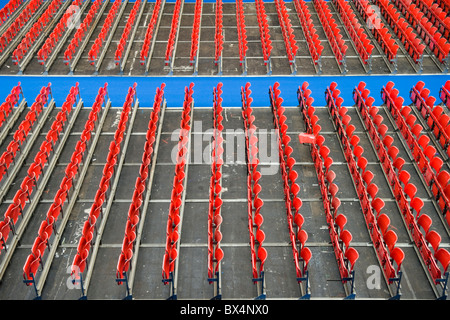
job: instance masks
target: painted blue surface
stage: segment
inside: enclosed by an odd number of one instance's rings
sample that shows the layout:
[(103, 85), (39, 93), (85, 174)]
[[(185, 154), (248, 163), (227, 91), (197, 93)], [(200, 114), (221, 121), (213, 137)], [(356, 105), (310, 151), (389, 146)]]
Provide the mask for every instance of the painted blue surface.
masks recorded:
[(353, 105), (352, 90), (360, 81), (364, 81), (376, 100), (376, 104), (381, 105), (380, 90), (388, 81), (393, 81), (401, 96), (405, 97), (405, 103), (410, 104), (409, 91), (419, 80), (424, 81), (431, 94), (438, 98), (439, 89), (446, 81), (450, 79), (450, 75), (437, 75), (353, 76), (293, 76), (279, 77), (275, 76), (247, 77), (127, 77), (115, 76), (111, 77), (103, 76), (0, 76), (0, 101), (4, 101), (13, 86), (21, 82), (27, 101), (32, 103), (42, 86), (52, 83), (52, 93), (59, 107), (65, 99), (71, 86), (79, 82), (81, 96), (87, 106), (91, 106), (100, 87), (107, 83), (109, 96), (114, 106), (122, 106), (128, 90), (136, 81), (137, 85), (137, 94), (141, 107), (151, 107), (157, 86), (166, 83), (165, 94), (168, 107), (181, 107), (184, 96), (184, 89), (191, 82), (195, 83), (194, 90), (195, 107), (212, 107), (212, 90), (219, 82), (223, 82), (223, 107), (241, 107), (240, 88), (248, 82), (251, 83), (253, 106), (258, 107), (269, 106), (268, 89), (276, 82), (280, 83), (281, 94), (284, 100), (283, 106), (294, 106), (298, 104), (296, 93), (298, 88), (304, 81), (308, 82), (314, 98), (314, 105), (320, 107), (325, 105), (324, 94), (325, 89), (333, 81), (337, 82), (345, 105)]

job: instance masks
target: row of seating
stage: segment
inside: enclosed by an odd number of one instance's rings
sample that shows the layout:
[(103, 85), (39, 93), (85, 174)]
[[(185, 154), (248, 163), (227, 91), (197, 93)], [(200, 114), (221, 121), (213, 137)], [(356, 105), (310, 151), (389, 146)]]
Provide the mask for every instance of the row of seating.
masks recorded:
[(337, 60), (340, 65), (345, 64), (345, 60), (347, 49), (348, 48), (344, 41), (342, 36), (341, 31), (336, 22), (326, 1), (322, 0), (314, 0), (314, 5), (318, 14), (321, 23), (323, 27), (333, 52)]
[(418, 167), (424, 178), (427, 185), (429, 186), (445, 217), (449, 218), (447, 205), (450, 194), (446, 188), (448, 181), (448, 174), (443, 168), (443, 160), (437, 155), (437, 151), (434, 146), (430, 143), (430, 138), (426, 133), (422, 134), (423, 127), (419, 123), (415, 123), (417, 119), (410, 106), (403, 106), (404, 99), (398, 95), (398, 90), (394, 88), (394, 82), (388, 82), (382, 91), (382, 99), (390, 110), (391, 114), (398, 116), (396, 123), (408, 146)]
[[(365, 83), (361, 82), (354, 92), (354, 97), (365, 121), (370, 123), (365, 127), (367, 127), (375, 145), (384, 170), (391, 186), (396, 200), (403, 215), (410, 234), (418, 249), (425, 264), (426, 264), (431, 276), (436, 283), (441, 281), (441, 275), (428, 246), (429, 243), (436, 253), (441, 237), (435, 230), (431, 230), (432, 220), (427, 214), (420, 212), (424, 205), (423, 200), (416, 196), (417, 189), (415, 185), (410, 182), (410, 174), (406, 170), (402, 169), (405, 160), (398, 156), (399, 149), (393, 146), (394, 139), (389, 135), (383, 136), (377, 132), (382, 125), (383, 117), (377, 113), (379, 108), (365, 104), (364, 97), (368, 97), (369, 93), (365, 87)], [(435, 258), (442, 259), (448, 257), (443, 262), (445, 273), (450, 261), (450, 253), (442, 251)], [(400, 110), (400, 113), (407, 112), (408, 108)], [(386, 219), (387, 225), (390, 220)]]
[(371, 58), (374, 47), (371, 42), (358, 20), (353, 10), (348, 1), (340, 0), (333, 0), (333, 2), (352, 40), (355, 45), (357, 52), (361, 58), (364, 64), (368, 64)]
[(295, 59), (298, 48), (297, 44), (290, 19), (287, 10), (284, 0), (274, 0), (275, 4), (279, 22), (281, 29), (284, 41), (288, 59), (291, 65), (295, 63)]
[(64, 215), (64, 205), (69, 199), (70, 193), (74, 184), (74, 180), (76, 181), (78, 173), (87, 149), (101, 111), (107, 96), (107, 83), (99, 90), (87, 119), (83, 130), (72, 154), (70, 161), (66, 167), (64, 175), (62, 179), (58, 190), (55, 194), (53, 201), (40, 225), (37, 236), (31, 248), (31, 252), (26, 259), (23, 269), (23, 273), (24, 283), (29, 286), (35, 283), (36, 276), (39, 266), (43, 266), (43, 258), (47, 249), (51, 248), (51, 237), (53, 233), (57, 232), (56, 224), (59, 218)]
[(64, 14), (46, 40), (41, 48), (37, 54), (38, 58), (38, 62), (42, 65), (44, 65), (46, 61), (59, 41), (63, 36), (63, 34), (67, 31), (70, 26), (71, 20), (73, 19), (73, 15), (76, 14), (79, 7), (82, 3), (82, 0), (73, 0), (72, 4)]
[(302, 29), (308, 45), (309, 50), (315, 65), (318, 65), (322, 55), (323, 47), (319, 38), (319, 36), (313, 22), (308, 6), (304, 0), (293, 0), (299, 18)]
[(251, 105), (253, 101), (251, 94), (252, 92), (250, 88), (251, 84), (248, 81), (245, 86), (241, 88), (242, 117), (244, 122), (245, 142), (245, 147), (247, 171), (247, 197), (248, 227), (250, 239), (249, 243), (250, 245), (253, 280), (254, 283), (264, 280), (264, 265), (267, 258), (267, 251), (263, 245), (265, 238), (265, 234), (262, 229), (262, 225), (264, 220), (261, 210), (264, 204), (259, 195), (262, 189), (260, 182), (261, 174), (258, 169), (259, 160), (258, 151), (258, 138), (256, 134), (256, 128), (254, 121), (253, 109)]
[(0, 106), (0, 129), (7, 120), (9, 116), (17, 105), (18, 105), (20, 101), (24, 99), (23, 91), (22, 90), (21, 83), (19, 82), (17, 86), (13, 87), (10, 93), (5, 99), (5, 100)]
[(374, 37), (380, 45), (387, 57), (390, 63), (392, 63), (397, 60), (397, 55), (399, 47), (395, 40), (392, 36), (388, 29), (381, 20), (377, 13), (373, 7), (368, 0), (353, 0), (353, 3), (358, 11), (365, 21), (368, 21), (371, 25), (370, 29)]
[[(410, 180), (410, 173), (403, 168), (405, 161), (399, 154), (399, 150), (394, 144), (394, 139), (391, 135), (387, 134), (387, 127), (383, 122), (383, 116), (379, 114), (379, 108), (373, 105), (374, 99), (370, 96), (370, 92), (366, 87), (365, 82), (360, 82), (358, 86), (353, 91), (353, 98), (360, 113), (364, 124), (368, 132), (374, 146), (382, 167), (393, 192), (394, 196), (410, 232), (413, 238), (416, 243), (421, 242), (423, 237), (416, 222), (424, 203), (422, 199), (416, 195), (417, 188)], [(390, 218), (385, 214), (381, 214), (378, 219), (382, 234), (387, 234), (390, 223)], [(391, 238), (397, 239), (396, 235), (392, 233)], [(416, 217), (412, 214), (414, 210)], [(424, 218), (429, 216), (423, 214)]]
[(244, 10), (243, 5), (243, 1), (241, 0), (237, 0), (236, 5), (236, 11), (237, 27), (239, 46), (239, 57), (240, 65), (243, 65), (247, 50), (248, 50), (247, 34), (245, 22)]
[(21, 42), (13, 52), (12, 56), (12, 60), (15, 65), (19, 64), (27, 53), (30, 48), (37, 39), (46, 28), (48, 24), (52, 21), (54, 16), (57, 12), (60, 7), (63, 3), (63, 0), (53, 0), (48, 6), (44, 13), (40, 17), (33, 25), (24, 37)]
[(123, 54), (127, 45), (128, 39), (133, 25), (138, 14), (139, 9), (141, 4), (141, 0), (136, 0), (131, 10), (126, 24), (116, 49), (115, 54), (115, 62), (118, 66), (122, 59)]
[(449, 110), (450, 108), (450, 80), (448, 80), (439, 90), (439, 95), (442, 102)]
[(426, 122), (430, 131), (434, 136), (439, 145), (441, 146), (447, 155), (450, 155), (450, 150), (449, 146), (450, 140), (450, 130), (448, 125), (450, 121), (450, 117), (448, 116), (443, 107), (439, 105), (435, 105), (436, 98), (430, 95), (430, 90), (425, 87), (425, 83), (422, 81), (418, 81), (414, 87), (410, 91), (410, 98)]
[(450, 0), (436, 0), (436, 1), (442, 10), (447, 13), (447, 16), (449, 11), (450, 13)]
[(181, 0), (177, 0), (175, 3), (174, 12), (173, 10), (171, 26), (168, 40), (167, 41), (166, 49), (165, 54), (165, 66), (169, 65), (172, 60), (172, 55), (174, 48), (179, 22), (180, 24), (181, 10), (181, 4), (182, 4)]
[(165, 85), (164, 83), (156, 89), (153, 105), (146, 135), (146, 140), (142, 157), (142, 162), (139, 169), (139, 174), (136, 180), (135, 186), (128, 212), (121, 252), (118, 259), (116, 271), (116, 280), (118, 285), (121, 285), (124, 281), (127, 282), (127, 273), (129, 270), (134, 251), (134, 246), (137, 234), (136, 227), (139, 221), (142, 210), (142, 206), (144, 201), (144, 194), (147, 189), (147, 183), (149, 175), (149, 169), (152, 159), (157, 130), (161, 108), (164, 100), (164, 91)]
[(270, 38), (270, 34), (267, 16), (265, 9), (264, 2), (263, 0), (255, 0), (258, 25), (259, 29), (263, 55), (264, 63), (266, 65), (268, 64), (271, 55), (272, 47), (272, 42)]
[(419, 7), (432, 24), (437, 28), (438, 32), (442, 34), (447, 40), (450, 36), (450, 17), (448, 17), (448, 11), (445, 11), (445, 9), (439, 6), (439, 4), (432, 0), (414, 0), (415, 5)]
[(418, 64), (423, 60), (423, 56), (425, 48), (425, 46), (420, 40), (414, 32), (413, 29), (403, 17), (401, 17), (401, 13), (395, 8), (395, 5), (388, 0), (374, 0), (373, 2), (380, 7), (381, 12), (389, 25), (396, 34), (399, 40), (401, 41), (409, 55), (410, 55), (415, 63)]
[(74, 106), (78, 100), (78, 92), (79, 88), (78, 83), (72, 87), (55, 119), (45, 137), (45, 139), (41, 144), (39, 150), (36, 154), (33, 161), (28, 168), (27, 172), (13, 198), (12, 202), (8, 207), (4, 215), (4, 220), (0, 222), (0, 227), (1, 241), (4, 249), (6, 249), (6, 242), (11, 232), (15, 233), (15, 226), (18, 220), (19, 216), (23, 216), (27, 202), (31, 202), (31, 195), (34, 189), (38, 185), (38, 181), (45, 167), (51, 156), (52, 151), (54, 151), (60, 135)]
[[(380, 217), (384, 217), (381, 211), (384, 207), (385, 203), (381, 198), (377, 196), (378, 190), (378, 186), (372, 181), (373, 177), (373, 173), (367, 169), (367, 158), (364, 157), (364, 148), (359, 144), (360, 138), (354, 132), (356, 128), (351, 122), (351, 117), (348, 113), (348, 109), (342, 105), (344, 100), (340, 96), (340, 91), (337, 87), (337, 83), (333, 82), (326, 90), (326, 102), (337, 130), (347, 162), (358, 196), (369, 233), (380, 264), (383, 270), (383, 273), (388, 284), (397, 283), (397, 296), (399, 295), (401, 276), (401, 267), (404, 257), (404, 253), (400, 248), (395, 246), (397, 239), (396, 233), (392, 230), (388, 232), (383, 233), (382, 224)], [(394, 267), (394, 261), (397, 266), (397, 268)]]
[(31, 0), (21, 12), (19, 15), (3, 34), (1, 35), (0, 40), (0, 51), (1, 53), (16, 36), (24, 25), (25, 25), (38, 9), (40, 5), (42, 5), (43, 0)]
[(23, 0), (9, 0), (0, 10), (0, 25), (2, 25), (16, 10), (23, 2)]
[(218, 281), (220, 276), (219, 271), (219, 265), (224, 256), (224, 253), (220, 246), (222, 235), (220, 228), (223, 219), (221, 214), (222, 200), (221, 195), (222, 189), (221, 180), (222, 176), (223, 156), (224, 151), (223, 144), (223, 137), (222, 133), (223, 127), (222, 120), (223, 122), (222, 93), (222, 83), (220, 83), (214, 88), (213, 95), (214, 99), (213, 104), (213, 127), (212, 156), (211, 173), (209, 193), (208, 228), (208, 282)]
[(140, 62), (142, 66), (146, 63), (148, 56), (150, 50), (151, 40), (153, 36), (153, 32), (157, 24), (157, 21), (159, 16), (161, 5), (162, 0), (156, 0), (154, 6), (152, 13), (152, 15), (147, 28), (144, 40), (141, 51), (140, 52)]
[(82, 40), (84, 36), (88, 30), (98, 11), (102, 4), (102, 0), (95, 0), (89, 10), (86, 16), (81, 23), (79, 27), (76, 31), (74, 35), (69, 44), (64, 52), (64, 62), (67, 66), (71, 60)]
[[(51, 84), (48, 84), (47, 87), (43, 87), (28, 111), (25, 116), (25, 118), (19, 125), (16, 131), (14, 132), (13, 137), (9, 144), (7, 145), (6, 149), (0, 157), (0, 181), (2, 180), (5, 174), (7, 174), (9, 168), (14, 162), (17, 152), (20, 152), (21, 148), (26, 141), (27, 138), (33, 127), (38, 120), (40, 115), (42, 112), (45, 105), (49, 106), (48, 105), (49, 99), (51, 96)], [(19, 100), (13, 99), (17, 102)]]
[(395, 0), (394, 2), (400, 10), (407, 20), (415, 29), (424, 42), (431, 50), (439, 60), (442, 64), (446, 60), (447, 60), (450, 53), (450, 44), (447, 40), (442, 34), (438, 32), (438, 28), (434, 26), (420, 9), (413, 3), (407, 3), (403, 0)]
[(121, 145), (128, 121), (130, 112), (136, 101), (136, 82), (128, 91), (113, 138), (110, 144), (108, 154), (106, 158), (106, 162), (103, 168), (102, 176), (87, 218), (83, 226), (82, 233), (78, 243), (77, 249), (71, 267), (71, 275), (73, 283), (82, 283), (82, 275), (86, 267), (90, 250), (95, 241), (97, 226), (97, 222), (103, 211), (104, 202), (108, 200), (110, 190), (111, 180), (114, 179), (115, 167), (120, 156)]
[(198, 48), (200, 33), (200, 26), (202, 11), (202, 1), (200, 0), (196, 0), (195, 4), (194, 13), (193, 27), (191, 37), (190, 61), (190, 63), (191, 67), (195, 62), (196, 56), (197, 56)]
[(282, 105), (283, 99), (279, 88), (279, 84), (277, 81), (269, 90), (269, 94), (274, 122), (274, 127), (277, 134), (279, 159), (282, 176), (288, 226), (290, 242), (292, 248), (297, 280), (298, 282), (302, 282), (306, 277), (309, 263), (312, 255), (310, 249), (305, 245), (309, 234), (303, 229), (304, 217), (300, 211), (302, 204), (301, 198), (299, 197), (300, 187), (297, 181), (298, 173), (294, 168), (296, 161), (292, 155), (293, 149), (290, 144), (291, 140), (288, 131), (287, 117), (284, 113), (285, 109)]
[(180, 124), (180, 129), (176, 162), (174, 173), (174, 177), (168, 216), (166, 232), (166, 243), (162, 266), (162, 278), (165, 285), (173, 281), (173, 277), (175, 269), (175, 263), (178, 256), (179, 233), (181, 220), (181, 209), (183, 193), (185, 189), (185, 184), (186, 166), (189, 154), (189, 145), (191, 126), (191, 114), (193, 107), (193, 89), (194, 85), (192, 82), (190, 86), (185, 88), (183, 107)]
[[(357, 24), (352, 12), (351, 16), (344, 13), (353, 11), (346, 1), (338, 0), (334, 0), (339, 13), (340, 13), (343, 18), (344, 23), (350, 32), (350, 35), (359, 53), (363, 57), (363, 61), (367, 61), (367, 56), (371, 54), (366, 50), (372, 50), (373, 47), (367, 37), (362, 28), (355, 29), (350, 27), (351, 25), (355, 26), (354, 21)], [(448, 58), (450, 50), (450, 44), (440, 32), (433, 32), (435, 27), (431, 30), (432, 23), (431, 18), (429, 22), (427, 17), (424, 13), (420, 13), (427, 22), (421, 20), (419, 24), (423, 26), (420, 32), (426, 40), (437, 57), (443, 62)], [(416, 62), (420, 60), (423, 54), (420, 40), (414, 37), (407, 25), (404, 24), (405, 18), (395, 22), (390, 23), (392, 28), (397, 32), (399, 37), (403, 42), (408, 51), (410, 52)], [(38, 57), (40, 63), (44, 64), (46, 60), (54, 48), (53, 46), (62, 34), (56, 29), (45, 42), (44, 46), (39, 50)], [(337, 40), (329, 39), (335, 54), (340, 62), (343, 55), (345, 56), (346, 47), (344, 41), (340, 37), (338, 32)], [(90, 51), (91, 54), (89, 58), (91, 63), (96, 60), (98, 53), (101, 49), (102, 45), (102, 41), (97, 38)], [(268, 25), (266, 31), (263, 27), (262, 18), (260, 18), (259, 10), (257, 10), (261, 30), (264, 30), (262, 35), (263, 51), (266, 51), (266, 48), (272, 44), (266, 42), (269, 40), (268, 33)], [(306, 37), (308, 41), (310, 50), (314, 61), (318, 61), (316, 52), (320, 47), (320, 40), (309, 40), (309, 37)], [(23, 57), (23, 54), (27, 52), (28, 49), (26, 44), (20, 44), (17, 49), (16, 55), (13, 55), (13, 59), (18, 63)], [(311, 20), (306, 18), (302, 19), (303, 15), (305, 15), (304, 8), (301, 9), (297, 9), (298, 14), (302, 23), (303, 23), (302, 28), (306, 33), (313, 24), (304, 24)], [(390, 60), (396, 55), (394, 53), (396, 45), (390, 41), (388, 38), (389, 42), (383, 41), (383, 43), (390, 43), (384, 49)], [(328, 16), (325, 19), (325, 25), (322, 19), (321, 22), (324, 24), (325, 30), (329, 30), (327, 25), (331, 25), (332, 30), (327, 32), (327, 36), (335, 37), (331, 31), (336, 31), (334, 28), (333, 18)], [(395, 12), (395, 6), (385, 5), (387, 6), (380, 5), (387, 20), (392, 20), (387, 18), (385, 7), (389, 8), (388, 15), (394, 17), (393, 21), (400, 12)], [(126, 47), (126, 40), (122, 39), (116, 51), (116, 62), (120, 61), (121, 55)], [(67, 48), (65, 52), (65, 63), (67, 64), (76, 49), (76, 45), (70, 44), (70, 48)], [(328, 13), (329, 9), (325, 1), (314, 1), (325, 3), (325, 5), (320, 5), (317, 11), (320, 17), (323, 16), (323, 10)], [(291, 58), (292, 45), (296, 48), (295, 42), (291, 39), (286, 44), (288, 51), (288, 58)], [(372, 32), (382, 38), (381, 32), (385, 35), (385, 29), (371, 28)], [(144, 46), (147, 50), (143, 50), (141, 62), (145, 60), (145, 51), (148, 51), (149, 47), (149, 43), (144, 41)], [(73, 42), (79, 42), (81, 38), (79, 35), (84, 33), (81, 31), (77, 31), (77, 38), (79, 39)], [(244, 48), (246, 48), (244, 40), (240, 46), (239, 45), (241, 54)], [(296, 0), (294, 4), (297, 6), (302, 6), (302, 0)], [(243, 19), (243, 14), (237, 14), (238, 22)], [(173, 36), (169, 38), (168, 48), (172, 47), (171, 45)], [(220, 44), (216, 47), (223, 47), (223, 38), (222, 41), (217, 40)], [(361, 2), (369, 2), (366, 0), (354, 0), (354, 3)], [(153, 27), (155, 24), (153, 22), (151, 29), (149, 24), (148, 31), (153, 31)], [(406, 0), (395, 0), (399, 3), (406, 3)], [(363, 32), (359, 35), (363, 38), (357, 37), (355, 32)], [(87, 20), (92, 20), (94, 15), (89, 15)], [(386, 0), (378, 0), (381, 4), (386, 3)], [(262, 0), (258, 0), (257, 5), (257, 9), (262, 1)], [(100, 32), (99, 38), (102, 33), (106, 37), (107, 31), (105, 32)], [(346, 11), (342, 11), (343, 6), (349, 9)], [(23, 20), (17, 19), (14, 25)], [(2, 38), (0, 38), (0, 51), (2, 44)], [(420, 6), (410, 5), (414, 6), (418, 11)], [(129, 30), (125, 29), (125, 34), (129, 34)], [(361, 42), (368, 42), (367, 45), (362, 45)], [(281, 0), (276, 2), (277, 4), (284, 2)], [(165, 52), (170, 54), (171, 50), (169, 49)], [(284, 30), (283, 23), (281, 23), (282, 31)], [(266, 59), (270, 56), (264, 53)], [(24, 15), (29, 11), (23, 10)], [(107, 22), (114, 20), (108, 18)], [(26, 36), (23, 41), (30, 42), (30, 40), (25, 40)], [(155, 5), (155, 9), (159, 9), (159, 7)], [(399, 27), (397, 31), (395, 24)], [(292, 36), (288, 33), (288, 38)], [(41, 0), (32, 0), (35, 1), (43, 1)], [(113, 6), (112, 10), (117, 6)], [(393, 12), (389, 11), (393, 8)], [(134, 17), (133, 13), (130, 17)], [(217, 7), (220, 8), (221, 4)]]
[[(450, 152), (448, 149), (449, 137), (449, 133), (447, 123), (448, 115), (444, 112), (442, 107), (438, 105), (434, 106), (435, 98), (429, 95), (429, 90), (425, 88), (425, 83), (420, 81), (410, 90), (410, 96), (413, 103), (426, 121), (429, 130), (435, 137), (437, 142), (444, 150), (447, 156)], [(438, 202), (443, 214), (449, 225), (450, 225), (450, 198), (450, 188), (448, 185), (450, 175), (447, 171), (443, 169), (443, 160), (437, 156), (433, 156), (432, 151), (436, 151), (433, 145), (424, 147), (425, 156), (429, 157), (429, 164), (435, 172), (428, 171), (436, 180), (432, 189), (433, 194)], [(429, 138), (423, 138), (423, 143), (428, 142)]]
[[(398, 95), (398, 90), (394, 88), (394, 83), (390, 81), (382, 89), (382, 98), (395, 120), (397, 127), (410, 149), (415, 161), (427, 184), (432, 190), (439, 182), (439, 178), (436, 177), (439, 173), (442, 167), (442, 161), (434, 161), (434, 159), (440, 159), (436, 154), (436, 149), (429, 143), (429, 138), (426, 133), (421, 133), (423, 129), (419, 123), (416, 123), (416, 118), (409, 106), (403, 106), (403, 98)], [(409, 182), (410, 174), (403, 170), (399, 173), (398, 178), (403, 184), (404, 188), (404, 192), (410, 199), (410, 206), (416, 213), (415, 217), (410, 213), (405, 218), (409, 229), (415, 243), (432, 278), (436, 284), (443, 283), (445, 287), (448, 279), (448, 266), (450, 263), (450, 254), (445, 248), (439, 248), (441, 237), (435, 230), (431, 230), (432, 221), (428, 215), (424, 214), (420, 215), (420, 211), (424, 203), (415, 196), (417, 189), (413, 184)], [(408, 204), (405, 197), (398, 197), (397, 200), (401, 202), (402, 214), (407, 210)], [(438, 267), (437, 260), (441, 263), (443, 270)], [(423, 233), (420, 231), (419, 226), (423, 229)], [(429, 248), (428, 244), (430, 244), (433, 251)], [(395, 193), (397, 188), (393, 188)], [(395, 156), (398, 153), (396, 149)], [(435, 183), (431, 185), (432, 180)], [(443, 277), (443, 273), (447, 274)]]
[[(311, 104), (315, 101), (311, 96), (311, 90), (308, 88), (309, 84), (305, 82), (298, 89), (297, 94), (299, 105), (306, 127), (306, 132), (314, 137), (314, 141), (311, 144), (311, 154), (318, 179), (320, 189), (329, 232), (340, 274), (342, 283), (351, 282), (353, 288), (354, 278), (354, 266), (359, 257), (358, 251), (349, 245), (353, 237), (350, 231), (344, 228), (347, 222), (347, 217), (338, 211), (341, 205), (341, 201), (337, 195), (339, 188), (335, 182), (336, 174), (331, 168), (333, 160), (330, 154), (330, 150), (325, 144), (325, 140), (324, 136), (320, 134), (321, 128), (319, 123), (319, 118), (315, 113), (315, 109)], [(349, 294), (354, 294), (353, 290)]]
[(214, 62), (217, 66), (222, 55), (224, 38), (223, 31), (223, 4), (222, 0), (216, 0), (215, 24), (215, 39), (214, 37), (215, 45), (215, 51), (214, 55), (215, 59)]
[(100, 32), (91, 47), (88, 53), (90, 64), (94, 65), (98, 55), (104, 43), (113, 24), (117, 14), (119, 10), (119, 8), (122, 3), (119, 1), (114, 1), (108, 13), (100, 31)]

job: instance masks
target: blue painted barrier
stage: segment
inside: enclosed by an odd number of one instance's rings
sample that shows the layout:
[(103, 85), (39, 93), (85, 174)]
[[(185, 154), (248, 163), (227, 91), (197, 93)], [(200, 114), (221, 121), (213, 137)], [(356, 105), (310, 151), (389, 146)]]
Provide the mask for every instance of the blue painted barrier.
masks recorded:
[(337, 82), (345, 105), (353, 105), (352, 90), (361, 81), (366, 82), (367, 86), (375, 100), (375, 104), (381, 105), (380, 89), (389, 81), (393, 81), (400, 94), (405, 99), (405, 103), (409, 104), (409, 90), (421, 79), (434, 97), (438, 98), (439, 89), (450, 77), (449, 75), (436, 74), (436, 75), (354, 76), (295, 76), (225, 77), (187, 77), (183, 76), (175, 77), (157, 77), (131, 76), (127, 77), (111, 76), (0, 76), (0, 101), (4, 100), (13, 86), (21, 82), (27, 101), (33, 101), (42, 86), (52, 83), (52, 92), (58, 106), (62, 104), (71, 86), (79, 81), (81, 96), (88, 107), (93, 103), (99, 88), (107, 81), (109, 96), (113, 105), (120, 107), (123, 103), (129, 87), (135, 82), (137, 83), (137, 97), (139, 98), (141, 107), (151, 107), (156, 89), (162, 83), (166, 83), (165, 94), (168, 107), (180, 107), (183, 101), (184, 89), (190, 82), (194, 82), (194, 99), (196, 107), (212, 107), (212, 90), (219, 82), (223, 82), (223, 106), (228, 107), (241, 107), (240, 89), (247, 81), (251, 83), (253, 106), (260, 107), (269, 106), (268, 90), (275, 82), (279, 82), (285, 106), (294, 106), (298, 105), (296, 92), (298, 87), (305, 81), (309, 82), (309, 87), (315, 100), (313, 106), (320, 107), (325, 105), (324, 92), (326, 88), (333, 81)]

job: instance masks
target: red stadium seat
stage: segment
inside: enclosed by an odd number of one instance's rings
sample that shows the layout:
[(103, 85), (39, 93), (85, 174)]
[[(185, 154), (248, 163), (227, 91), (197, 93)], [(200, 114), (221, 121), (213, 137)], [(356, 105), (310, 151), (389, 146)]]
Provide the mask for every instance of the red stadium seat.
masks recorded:
[(351, 272), (354, 268), (354, 266), (356, 262), (359, 257), (357, 250), (351, 247), (346, 250), (345, 255), (349, 262), (351, 267), (350, 270)]
[(404, 252), (400, 249), (400, 248), (396, 247), (391, 251), (391, 256), (394, 261), (396, 262), (397, 266), (397, 272), (399, 272), (403, 261), (405, 256)]
[(307, 247), (303, 247), (300, 252), (300, 255), (304, 262), (304, 271), (306, 271), (309, 263), (312, 256), (312, 254), (311, 250)]
[(340, 233), (339, 237), (342, 241), (343, 242), (345, 251), (349, 248), (349, 245), (352, 239), (352, 235), (348, 230), (344, 230)]
[(441, 241), (441, 236), (434, 230), (430, 230), (426, 235), (426, 239), (430, 244), (435, 252), (436, 252), (439, 246)]
[(347, 219), (345, 215), (341, 214), (340, 214), (336, 216), (335, 221), (336, 225), (338, 226), (340, 231), (342, 231), (343, 230), (346, 223), (347, 223)]
[(383, 237), (390, 252), (392, 252), (393, 249), (398, 239), (397, 234), (392, 230), (388, 230), (384, 235)]
[(417, 224), (423, 228), (425, 236), (427, 234), (432, 224), (432, 219), (427, 215), (426, 214), (422, 214), (417, 220)]
[(437, 250), (435, 254), (435, 258), (440, 262), (443, 267), (444, 272), (445, 274), (448, 270), (448, 266), (450, 265), (450, 254), (446, 249), (442, 248), (441, 248)]
[(378, 225), (383, 236), (385, 234), (390, 224), (390, 220), (388, 216), (387, 215), (383, 213), (378, 217), (377, 222)]
[(420, 212), (424, 205), (424, 203), (422, 199), (418, 197), (414, 197), (411, 201), (410, 203), (412, 208), (416, 213), (416, 218), (418, 218), (420, 214)]
[(216, 273), (218, 272), (218, 268), (219, 264), (223, 258), (224, 257), (224, 253), (222, 249), (220, 248), (216, 248), (214, 255), (215, 257), (216, 263), (217, 261), (215, 272)]

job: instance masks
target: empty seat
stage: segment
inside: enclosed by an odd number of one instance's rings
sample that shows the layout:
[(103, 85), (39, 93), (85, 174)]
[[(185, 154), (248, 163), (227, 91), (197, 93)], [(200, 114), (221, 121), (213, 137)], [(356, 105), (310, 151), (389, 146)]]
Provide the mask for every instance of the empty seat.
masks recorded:
[(390, 252), (392, 251), (398, 239), (397, 234), (392, 230), (388, 230), (384, 235), (383, 237), (385, 241), (389, 251)]
[(304, 271), (306, 271), (309, 263), (312, 256), (312, 254), (311, 250), (307, 247), (303, 247), (300, 252), (300, 255), (303, 260), (304, 264)]
[(345, 215), (341, 214), (340, 214), (335, 218), (335, 222), (338, 227), (341, 232), (343, 230), (346, 223), (347, 223), (347, 219)]
[(428, 232), (425, 237), (426, 239), (432, 247), (434, 251), (435, 252), (436, 252), (439, 246), (441, 241), (441, 236), (434, 230), (432, 230)]
[(414, 197), (410, 202), (412, 208), (416, 213), (416, 218), (418, 218), (420, 214), (420, 212), (424, 205), (424, 203), (422, 199), (418, 197)]
[(351, 247), (345, 251), (345, 255), (349, 262), (351, 267), (350, 266), (350, 271), (352, 271), (356, 262), (359, 257), (359, 254), (356, 249), (355, 249)]
[(223, 258), (224, 257), (224, 253), (222, 249), (220, 248), (216, 248), (214, 255), (215, 259), (217, 264), (216, 263), (215, 273), (219, 272), (218, 271), (218, 268), (219, 264)]
[(340, 233), (339, 237), (342, 241), (344, 245), (344, 249), (347, 250), (352, 239), (352, 235), (348, 230), (344, 230)]
[(388, 216), (384, 213), (380, 215), (377, 220), (378, 227), (379, 227), (382, 234), (383, 235), (385, 234), (390, 224), (390, 220)]
[(404, 251), (397, 247), (394, 247), (390, 253), (390, 254), (392, 258), (396, 263), (397, 265), (397, 273), (400, 271), (401, 267), (403, 261), (405, 256)]
[(450, 265), (450, 254), (446, 249), (442, 248), (441, 248), (437, 250), (435, 254), (435, 258), (440, 262), (443, 267), (443, 270), (445, 274), (448, 270), (448, 266)]
[(423, 228), (425, 236), (427, 234), (432, 224), (432, 219), (427, 215), (426, 214), (422, 214), (417, 220), (417, 224)]

